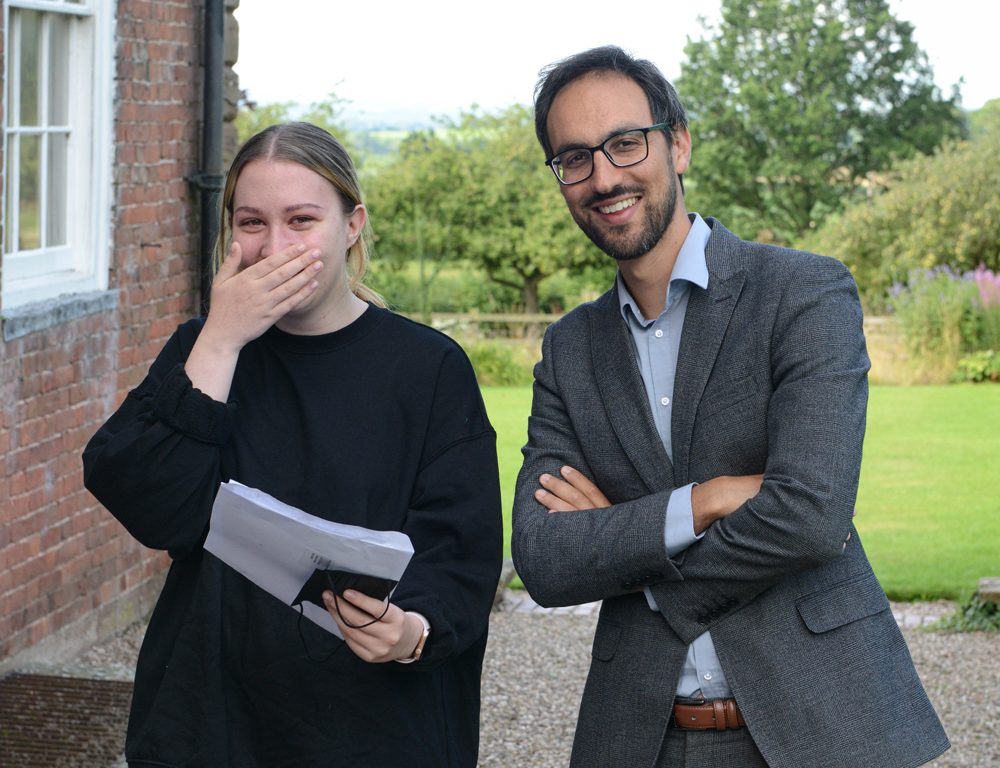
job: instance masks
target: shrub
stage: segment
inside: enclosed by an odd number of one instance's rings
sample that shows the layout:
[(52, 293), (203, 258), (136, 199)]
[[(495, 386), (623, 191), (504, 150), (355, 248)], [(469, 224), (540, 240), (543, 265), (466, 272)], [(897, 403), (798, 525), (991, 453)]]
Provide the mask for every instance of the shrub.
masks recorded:
[(977, 596), (973, 596), (967, 603), (959, 607), (954, 614), (946, 616), (931, 624), (927, 629), (933, 631), (973, 632), (973, 631), (992, 632), (1000, 631), (1000, 604), (984, 601)]
[(428, 274), (433, 274), (432, 278), (425, 277), (426, 285), (422, 291), (418, 263), (413, 260), (394, 267), (375, 261), (368, 282), (388, 300), (391, 306), (399, 311), (418, 314), (425, 299), (429, 312), (506, 312), (516, 305), (519, 295), (516, 289), (489, 281), (478, 271), (460, 263), (440, 269), (434, 264), (427, 265)]
[(967, 329), (968, 347), (974, 350), (1000, 350), (1000, 276), (980, 265), (972, 275), (978, 289), (979, 307), (971, 319)]
[(515, 348), (500, 341), (469, 341), (462, 344), (471, 361), (480, 386), (519, 386), (531, 384), (533, 380), (532, 363), (522, 359), (516, 353)]
[(593, 300), (610, 288), (615, 278), (616, 264), (609, 258), (608, 264), (598, 267), (593, 267), (577, 270), (560, 270), (540, 283), (539, 288), (540, 311), (558, 314), (569, 310), (582, 303)]
[(959, 359), (953, 381), (978, 383), (985, 382), (1000, 382), (1000, 351), (986, 350), (980, 350), (963, 356)]
[(922, 156), (896, 165), (891, 173), (871, 180), (873, 191), (869, 196), (850, 204), (843, 212), (828, 219), (817, 231), (798, 245), (839, 259), (852, 269), (867, 310), (882, 311), (892, 283), (903, 280), (910, 270), (947, 264), (960, 273), (971, 270), (980, 264), (997, 271), (1000, 265), (1000, 127), (979, 132), (972, 141), (950, 143), (931, 156)]
[(898, 320), (917, 381), (941, 383), (948, 380), (956, 369), (963, 347), (963, 336), (967, 334), (976, 305), (976, 286), (972, 281), (960, 279), (947, 265), (929, 270), (912, 270), (906, 285), (896, 285), (891, 293), (890, 307)]

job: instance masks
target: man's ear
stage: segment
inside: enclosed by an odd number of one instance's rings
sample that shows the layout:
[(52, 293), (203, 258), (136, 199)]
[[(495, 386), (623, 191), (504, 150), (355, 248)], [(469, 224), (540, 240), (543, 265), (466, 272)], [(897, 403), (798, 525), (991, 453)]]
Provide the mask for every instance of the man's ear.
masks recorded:
[(675, 169), (678, 175), (685, 173), (690, 163), (691, 153), (691, 139), (689, 131), (686, 126), (680, 126), (671, 130), (671, 151)]

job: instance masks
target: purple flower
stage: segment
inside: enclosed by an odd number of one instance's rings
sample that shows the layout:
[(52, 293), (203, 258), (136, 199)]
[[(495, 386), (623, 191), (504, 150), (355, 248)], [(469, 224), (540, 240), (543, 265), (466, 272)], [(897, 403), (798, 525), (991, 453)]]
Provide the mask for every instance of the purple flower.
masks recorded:
[(990, 270), (986, 269), (984, 264), (980, 264), (975, 271), (974, 275), (979, 291), (980, 298), (983, 306), (986, 307), (992, 304), (1000, 304), (1000, 275), (996, 275)]

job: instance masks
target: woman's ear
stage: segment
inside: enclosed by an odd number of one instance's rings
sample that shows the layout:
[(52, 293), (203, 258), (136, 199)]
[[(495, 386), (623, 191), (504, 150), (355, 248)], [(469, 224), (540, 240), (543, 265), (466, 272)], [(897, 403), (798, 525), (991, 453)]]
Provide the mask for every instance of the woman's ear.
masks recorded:
[(348, 229), (348, 247), (354, 246), (360, 236), (367, 218), (367, 213), (364, 205), (358, 203), (347, 217)]

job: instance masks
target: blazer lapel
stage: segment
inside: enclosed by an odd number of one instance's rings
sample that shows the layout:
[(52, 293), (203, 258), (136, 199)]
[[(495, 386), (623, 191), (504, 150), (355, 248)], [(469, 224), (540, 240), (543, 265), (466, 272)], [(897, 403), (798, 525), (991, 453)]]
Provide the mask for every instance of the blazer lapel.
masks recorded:
[(746, 278), (745, 272), (728, 273), (725, 269), (717, 271), (713, 267), (724, 266), (719, 262), (730, 263), (726, 251), (738, 247), (739, 240), (724, 230), (717, 232), (721, 227), (716, 223), (706, 250), (710, 276), (707, 290), (692, 286), (682, 332), (675, 377), (674, 392), (675, 407), (671, 427), (675, 479), (679, 485), (688, 483), (689, 460), (696, 413)]
[(649, 409), (645, 389), (634, 353), (628, 329), (620, 311), (616, 289), (612, 288), (593, 304), (588, 314), (590, 326), (590, 341), (596, 382), (608, 416), (618, 440), (644, 483), (654, 492), (673, 486), (673, 468), (658, 434)]

